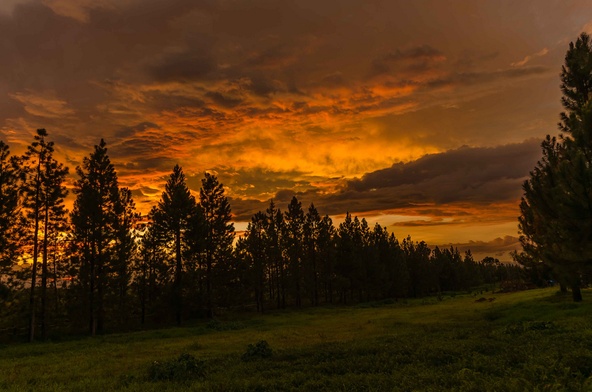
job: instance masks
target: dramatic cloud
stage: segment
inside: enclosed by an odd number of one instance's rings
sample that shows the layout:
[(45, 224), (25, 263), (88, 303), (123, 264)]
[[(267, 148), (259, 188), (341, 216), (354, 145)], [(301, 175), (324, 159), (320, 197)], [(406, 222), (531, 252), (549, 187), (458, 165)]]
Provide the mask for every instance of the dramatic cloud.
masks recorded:
[[(176, 163), (182, 165), (197, 192), (204, 171), (215, 171), (226, 185), (237, 219), (246, 219), (272, 196), (283, 202), (295, 194), (337, 215), (349, 210), (410, 230), (434, 237), (473, 224), (484, 229), (475, 240), (515, 235), (516, 202), (522, 180), (537, 158), (536, 141), (555, 131), (560, 108), (558, 75), (568, 43), (591, 24), (592, 10), (585, 0), (558, 2), (488, 0), (476, 3), (462, 1), (303, 1), (237, 0), (8, 0), (0, 3), (0, 96), (0, 135), (16, 153), (23, 152), (37, 128), (46, 128), (56, 144), (58, 156), (74, 168), (101, 138), (105, 139), (123, 185), (131, 187), (143, 212), (158, 200), (166, 177)], [(487, 230), (478, 222), (489, 222)]]
[[(441, 232), (445, 230), (458, 232), (467, 231), (468, 235), (456, 235), (457, 239), (470, 241), (470, 226), (487, 225), (497, 228), (515, 228), (511, 232), (516, 233), (519, 200), (522, 192), (522, 184), (540, 157), (540, 146), (537, 140), (529, 140), (522, 143), (488, 148), (475, 148), (463, 147), (443, 153), (427, 155), (415, 161), (395, 164), (388, 168), (369, 173), (358, 179), (347, 180), (326, 178), (315, 183), (300, 174), (294, 173), (287, 178), (301, 177), (305, 179), (297, 186), (286, 181), (272, 180), (273, 188), (285, 186), (273, 195), (273, 200), (283, 209), (294, 195), (305, 205), (314, 203), (321, 213), (333, 215), (338, 218), (347, 211), (373, 222), (378, 221), (400, 236), (411, 235), (432, 241), (441, 241), (445, 236), (429, 234), (430, 230)], [(257, 211), (265, 209), (268, 202), (246, 198), (233, 200), (238, 220), (246, 220)], [(262, 185), (253, 177), (250, 182), (253, 189)], [(267, 173), (268, 177), (273, 176), (279, 177), (280, 173)]]

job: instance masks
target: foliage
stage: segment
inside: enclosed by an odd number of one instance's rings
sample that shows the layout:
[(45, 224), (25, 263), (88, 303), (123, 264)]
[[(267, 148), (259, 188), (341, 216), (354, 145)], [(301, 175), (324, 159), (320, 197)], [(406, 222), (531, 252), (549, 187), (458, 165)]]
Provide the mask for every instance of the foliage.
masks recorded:
[(152, 381), (165, 381), (184, 382), (205, 377), (205, 361), (199, 360), (190, 354), (184, 353), (179, 356), (178, 358), (164, 361), (154, 361), (150, 366), (148, 370), (148, 378)]
[(175, 165), (171, 174), (168, 179), (163, 193), (157, 207), (152, 210), (150, 217), (153, 222), (154, 232), (158, 232), (159, 241), (151, 244), (156, 248), (160, 247), (164, 250), (164, 254), (174, 255), (174, 259), (166, 262), (172, 265), (173, 279), (172, 309), (174, 310), (177, 325), (181, 325), (183, 309), (183, 280), (184, 270), (187, 266), (183, 259), (183, 253), (188, 247), (188, 234), (199, 213), (195, 199), (191, 194), (186, 184), (186, 179), (182, 169), (179, 165)]
[[(123, 304), (127, 295), (130, 277), (129, 262), (135, 247), (134, 233), (132, 229), (137, 218), (129, 189), (119, 187), (117, 173), (107, 153), (106, 141), (101, 140), (90, 155), (84, 158), (82, 165), (76, 169), (79, 178), (75, 184), (74, 192), (76, 196), (73, 210), (70, 216), (71, 224), (71, 234), (72, 270), (74, 277), (73, 290), (78, 291), (88, 322), (89, 331), (92, 335), (104, 332), (107, 316), (108, 301), (118, 303), (116, 313), (125, 314), (126, 310)], [(75, 317), (82, 318), (79, 313)]]
[(592, 92), (592, 44), (589, 36), (583, 32), (575, 43), (570, 43), (561, 75), (562, 103), (567, 112), (561, 113), (560, 129), (563, 133), (559, 139), (548, 135), (542, 144), (542, 157), (524, 185), (524, 195), (520, 203), (521, 215), (519, 219), (521, 234), (520, 240), (523, 246), (524, 252), (515, 256), (516, 260), (531, 268), (543, 264), (548, 267), (555, 278), (563, 284), (571, 287), (574, 301), (582, 301), (580, 289), (583, 275), (589, 270), (592, 257), (592, 106), (590, 99)]
[(254, 344), (249, 344), (246, 350), (241, 357), (241, 360), (246, 362), (255, 360), (259, 359), (263, 359), (270, 358), (273, 354), (273, 352), (269, 345), (267, 341), (262, 340)]
[(19, 174), (18, 161), (16, 157), (11, 157), (9, 147), (4, 142), (0, 141), (0, 284), (8, 290), (8, 287), (17, 283), (13, 268), (16, 264), (18, 258), (22, 252), (19, 245), (19, 240), (22, 235), (21, 231), (19, 230), (21, 214), (20, 191), (20, 178)]

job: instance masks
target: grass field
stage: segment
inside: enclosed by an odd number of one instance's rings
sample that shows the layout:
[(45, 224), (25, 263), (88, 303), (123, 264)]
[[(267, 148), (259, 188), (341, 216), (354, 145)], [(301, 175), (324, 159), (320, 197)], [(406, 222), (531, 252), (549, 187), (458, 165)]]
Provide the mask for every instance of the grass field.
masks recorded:
[[(0, 390), (17, 391), (169, 391), (186, 390), (223, 391), (320, 390), (343, 391), (590, 391), (592, 387), (592, 293), (585, 290), (583, 303), (571, 303), (571, 297), (558, 295), (556, 289), (550, 288), (516, 293), (446, 296), (442, 300), (428, 299), (394, 303), (378, 303), (349, 307), (326, 307), (257, 315), (223, 317), (219, 320), (183, 327), (56, 342), (7, 345), (0, 347)], [(264, 340), (268, 343), (273, 355), (265, 358), (263, 351), (247, 346)], [(188, 362), (177, 361), (181, 354), (189, 354)], [(479, 297), (496, 299), (476, 302)]]

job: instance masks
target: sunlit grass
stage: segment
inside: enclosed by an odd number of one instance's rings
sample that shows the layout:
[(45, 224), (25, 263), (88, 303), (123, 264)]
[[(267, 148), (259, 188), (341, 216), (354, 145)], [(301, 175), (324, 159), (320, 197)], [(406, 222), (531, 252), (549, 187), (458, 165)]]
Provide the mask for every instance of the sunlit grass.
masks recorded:
[[(7, 345), (0, 350), (0, 390), (19, 391), (85, 391), (108, 390), (144, 391), (177, 390), (377, 390), (586, 390), (591, 387), (592, 365), (592, 305), (586, 301), (576, 304), (569, 297), (558, 295), (555, 288), (507, 294), (480, 293), (396, 302), (382, 302), (351, 307), (331, 307), (275, 312), (264, 315), (224, 315), (216, 322), (201, 322), (190, 326), (57, 342)], [(152, 362), (174, 359), (184, 352), (205, 361), (206, 375), (203, 379), (172, 382), (151, 382), (146, 375)], [(266, 340), (274, 351), (271, 358), (245, 362), (240, 360), (248, 345)]]

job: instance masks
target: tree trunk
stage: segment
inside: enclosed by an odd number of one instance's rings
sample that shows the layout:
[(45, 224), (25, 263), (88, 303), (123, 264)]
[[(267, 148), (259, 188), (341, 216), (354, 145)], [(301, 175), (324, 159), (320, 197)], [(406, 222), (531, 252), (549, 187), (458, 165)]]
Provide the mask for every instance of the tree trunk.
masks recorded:
[[(37, 270), (38, 250), (38, 241), (39, 219), (40, 190), (40, 179), (38, 174), (36, 186), (36, 194), (34, 214), (34, 221), (35, 225), (34, 229), (33, 246), (33, 260), (31, 280), (30, 297), (29, 301), (30, 309), (29, 332), (29, 342), (33, 342), (35, 334), (35, 291)], [(39, 174), (40, 168), (40, 162), (39, 160), (37, 171)]]
[(182, 317), (182, 269), (181, 246), (181, 233), (179, 228), (175, 234), (176, 258), (175, 281), (175, 302), (176, 322), (179, 327), (181, 325)]
[(54, 245), (53, 254), (52, 252), (53, 265), (54, 285), (55, 307), (55, 314), (57, 315), (59, 311), (59, 294), (57, 284), (57, 276), (58, 276), (57, 272), (56, 253), (57, 244), (57, 240), (56, 238)]
[(572, 297), (574, 302), (580, 302), (583, 300), (581, 291), (580, 286), (576, 284), (577, 285), (573, 285), (571, 289), (572, 291)]
[(89, 276), (90, 280), (89, 285), (89, 332), (92, 336), (96, 336), (95, 308), (94, 304), (95, 300), (95, 261), (96, 255), (95, 248), (95, 244), (91, 244), (91, 255), (89, 269), (90, 267)]
[(46, 329), (46, 317), (47, 295), (47, 280), (48, 270), (47, 266), (48, 258), (48, 239), (49, 217), (49, 209), (46, 204), (45, 208), (44, 225), (43, 252), (42, 256), (41, 295), (41, 333), (42, 339), (46, 339), (47, 330)]

